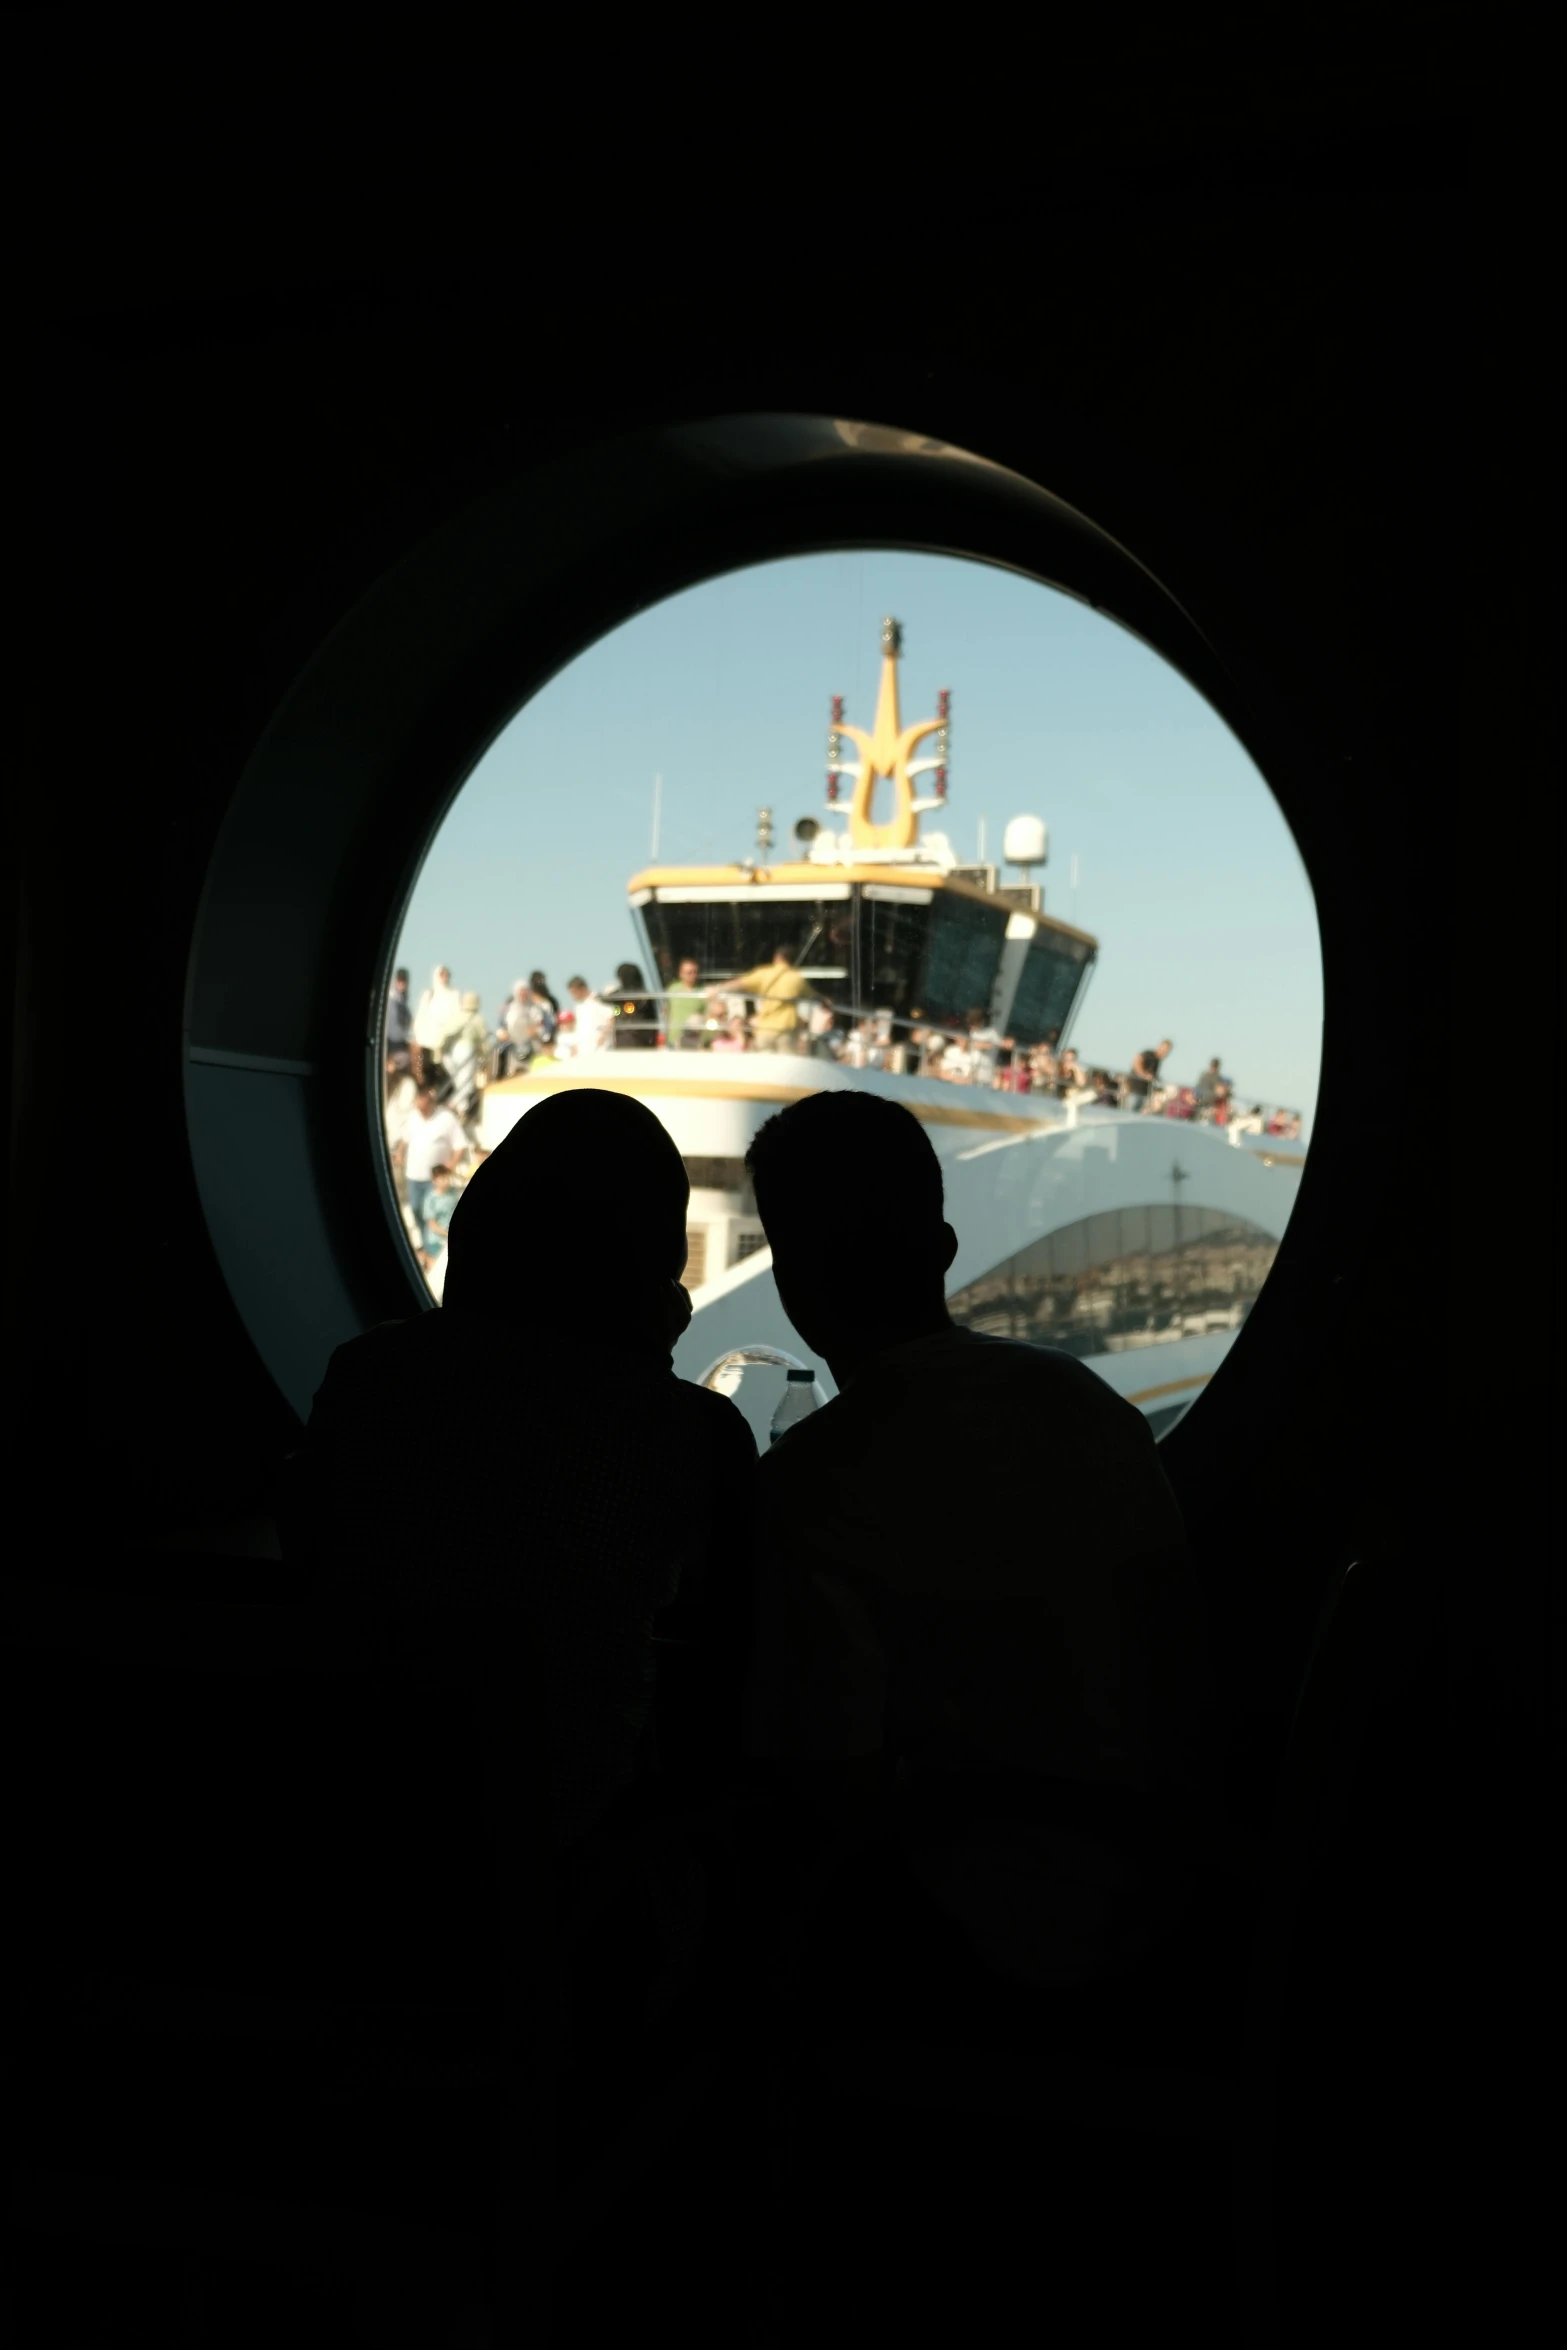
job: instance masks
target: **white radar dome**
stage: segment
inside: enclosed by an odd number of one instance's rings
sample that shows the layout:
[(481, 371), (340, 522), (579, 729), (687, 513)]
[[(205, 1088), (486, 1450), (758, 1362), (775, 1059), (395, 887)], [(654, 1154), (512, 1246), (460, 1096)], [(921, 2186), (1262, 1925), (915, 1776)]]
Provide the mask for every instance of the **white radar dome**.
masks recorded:
[(1004, 837), (1003, 850), (1005, 862), (1022, 867), (1046, 863), (1048, 856), (1048, 828), (1042, 820), (1034, 816), (1018, 816), (1008, 822)]

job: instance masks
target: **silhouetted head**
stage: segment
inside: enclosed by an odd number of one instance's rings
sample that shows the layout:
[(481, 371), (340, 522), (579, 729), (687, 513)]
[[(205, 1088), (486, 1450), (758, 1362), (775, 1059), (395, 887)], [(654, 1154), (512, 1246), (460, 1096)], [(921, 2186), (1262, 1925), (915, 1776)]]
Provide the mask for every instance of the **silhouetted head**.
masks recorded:
[(406, 993), (411, 978), (406, 967), (399, 967), (394, 974), (394, 988), (401, 992)]
[(679, 968), (679, 976), (682, 983), (687, 986), (695, 985), (699, 975), (699, 966), (696, 959), (688, 957), (681, 960)]
[(427, 1086), (420, 1086), (416, 1092), (415, 1099), (415, 1106), (421, 1116), (429, 1117), (433, 1111), (435, 1097), (432, 1089)]
[(766, 1121), (746, 1154), (781, 1300), (799, 1336), (828, 1360), (847, 1362), (945, 1321), (944, 1283), (957, 1249), (957, 1237), (945, 1219), (941, 1167), (921, 1124), (905, 1106), (872, 1095), (837, 1090), (809, 1096)]
[(585, 1086), (547, 1097), (529, 1110), (470, 1177), (451, 1219), (443, 1311), (494, 1315), (545, 1338), (661, 1343), (665, 1353), (690, 1315), (689, 1299), (678, 1285), (687, 1254), (686, 1221), (690, 1185), (676, 1144), (651, 1111), (629, 1096)]
[(773, 958), (774, 963), (788, 966), (792, 966), (794, 960), (792, 952), (788, 947), (779, 946), (774, 949)]

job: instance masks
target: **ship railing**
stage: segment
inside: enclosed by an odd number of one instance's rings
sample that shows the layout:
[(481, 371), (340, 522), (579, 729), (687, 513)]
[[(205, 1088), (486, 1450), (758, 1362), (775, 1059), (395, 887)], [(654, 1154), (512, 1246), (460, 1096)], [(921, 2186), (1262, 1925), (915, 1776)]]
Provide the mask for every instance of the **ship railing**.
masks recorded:
[[(833, 1015), (832, 1029), (840, 1038), (861, 1039), (866, 1052), (878, 1058), (848, 1063), (894, 1074), (925, 1074), (925, 1039), (937, 1041), (940, 1050), (967, 1037), (966, 1023), (901, 1016), (881, 1006), (859, 1004), (827, 996), (816, 988), (811, 1002), (826, 1005)], [(1012, 1090), (1013, 1074), (1025, 1066), (1034, 1045), (1002, 1046), (996, 1050), (996, 1090)], [(705, 992), (709, 1000), (734, 999), (758, 1007), (766, 1000), (754, 991), (738, 989), (720, 979), (681, 993)], [(657, 1004), (666, 1015), (672, 991), (650, 991), (644, 1000)], [(1072, 1112), (1092, 1104), (1086, 1089), (1080, 1089), (1078, 1102), (1059, 1101), (1059, 1106)], [(657, 1032), (659, 1049), (679, 1049), (665, 1028)], [(715, 1017), (706, 1024), (714, 1031), (721, 1025)]]
[[(897, 1075), (922, 1073), (925, 1048), (915, 1038), (940, 1039), (942, 1046), (963, 1039), (967, 1028), (954, 1023), (912, 1019), (877, 1006), (856, 1004), (827, 996), (817, 988), (807, 1003), (825, 1004), (833, 1015), (832, 1031), (860, 1039), (876, 1059), (849, 1063)], [(1232, 1096), (1228, 1119), (1221, 1131), (1235, 1147), (1256, 1136), (1286, 1144), (1300, 1141), (1300, 1114), (1288, 1105)], [(699, 984), (697, 990), (645, 990), (638, 1001), (655, 1005), (661, 1025), (628, 1019), (623, 1022), (626, 1036), (640, 1035), (649, 1049), (683, 1049), (667, 1030), (668, 1008), (674, 994), (703, 993), (709, 1002), (729, 998), (758, 1007), (767, 999), (719, 979)], [(1011, 1080), (1035, 1046), (998, 1049), (995, 1090), (1013, 1090)], [(1096, 1096), (1084, 1086), (1054, 1097), (1068, 1124), (1075, 1125), (1080, 1110), (1095, 1107)], [(1147, 1115), (1165, 1115), (1185, 1088), (1155, 1084), (1149, 1097)], [(1189, 1122), (1202, 1125), (1217, 1124), (1214, 1106), (1198, 1101)], [(1119, 1108), (1131, 1106), (1128, 1072), (1115, 1072)], [(703, 1024), (716, 1033), (722, 1024), (715, 1014)], [(1277, 1118), (1286, 1121), (1284, 1132), (1273, 1130)]]
[[(825, 1005), (832, 1014), (832, 1032), (851, 1038), (860, 1037), (867, 1051), (901, 1056), (890, 1063), (869, 1064), (890, 1067), (893, 1073), (911, 1073), (908, 1056), (923, 1049), (916, 1039), (939, 1039), (943, 1048), (967, 1034), (963, 1024), (912, 1018), (894, 1013), (883, 1006), (861, 1005), (826, 996), (818, 988), (800, 1010), (807, 1013), (813, 1005)], [(738, 989), (719, 979), (705, 987), (709, 1001), (730, 998), (760, 1008), (766, 999), (754, 991)], [(1006, 1069), (1021, 1061), (1027, 1048), (1001, 1050), (996, 1058)], [(651, 991), (646, 999), (656, 1003), (666, 1015), (672, 991)], [(667, 1034), (667, 1028), (658, 1032), (661, 1049), (678, 1049), (677, 1040)], [(721, 1024), (715, 1017), (704, 1024), (715, 1031)]]

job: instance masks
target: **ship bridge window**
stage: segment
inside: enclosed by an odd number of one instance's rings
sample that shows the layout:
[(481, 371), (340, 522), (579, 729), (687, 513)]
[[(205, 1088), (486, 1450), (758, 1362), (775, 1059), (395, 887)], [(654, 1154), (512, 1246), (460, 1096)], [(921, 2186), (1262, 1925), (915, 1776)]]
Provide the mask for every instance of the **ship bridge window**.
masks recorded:
[(798, 968), (847, 967), (850, 942), (849, 890), (845, 884), (833, 899), (796, 890), (770, 892), (762, 885), (751, 895), (737, 896), (735, 887), (697, 896), (697, 885), (656, 890), (639, 910), (660, 989), (675, 986), (682, 962), (695, 960), (703, 985), (714, 985), (770, 963), (776, 949), (783, 946)]
[(1040, 925), (1028, 948), (1006, 1023), (1019, 1045), (1039, 1045), (1054, 1033), (1064, 1037), (1092, 955), (1089, 943)]
[(962, 1021), (972, 1007), (988, 1011), (1006, 932), (1006, 909), (982, 902), (959, 890), (947, 889), (938, 896), (931, 909), (931, 935), (922, 982), (923, 1014), (938, 1021)]
[(865, 1001), (870, 1008), (891, 1011), (898, 1020), (927, 1020), (960, 1026), (971, 1009), (989, 1010), (1006, 935), (1008, 908), (951, 886), (920, 893), (871, 884), (864, 889), (861, 927)]

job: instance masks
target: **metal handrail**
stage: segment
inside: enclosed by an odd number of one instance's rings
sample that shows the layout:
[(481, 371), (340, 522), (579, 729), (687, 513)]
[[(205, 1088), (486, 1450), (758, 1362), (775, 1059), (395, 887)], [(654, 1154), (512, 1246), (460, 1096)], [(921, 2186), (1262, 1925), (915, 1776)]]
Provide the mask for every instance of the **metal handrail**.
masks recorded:
[[(899, 1045), (909, 1050), (915, 1034), (961, 1042), (968, 1030), (954, 1023), (897, 1014), (885, 1007), (849, 1004), (813, 989), (813, 999), (829, 1006), (835, 1023), (886, 1025), (887, 1035), (870, 1040), (882, 1049)], [(738, 995), (754, 1006), (769, 1000), (754, 989), (739, 989), (724, 979), (700, 980), (694, 989), (650, 988), (622, 992), (637, 1004), (654, 1004), (664, 1015), (674, 995), (702, 994), (707, 1000)], [(1299, 1115), (1285, 1104), (1253, 1101), (1244, 1112), (1238, 1110), (1232, 1095), (1231, 1115), (1223, 1131), (1234, 1136), (1241, 1120), (1240, 1131), (1267, 1134), (1267, 1121), (1277, 1114)], [(997, 1052), (998, 1075), (1015, 1069), (1037, 1045), (1003, 1046)], [(1130, 1071), (1113, 1071), (1112, 1076), (1124, 1107)], [(1151, 1093), (1166, 1102), (1179, 1088), (1154, 1082)], [(1190, 1123), (1215, 1124), (1212, 1111), (1198, 1107)], [(658, 1032), (662, 1042), (651, 1049), (679, 1049), (663, 1027)], [(647, 1031), (648, 1022), (626, 1021), (626, 1028)], [(1059, 1095), (1063, 1108), (1089, 1107), (1093, 1104), (1068, 1104)], [(601, 1000), (610, 1000), (610, 990), (601, 990)], [(1260, 1114), (1262, 1125), (1254, 1126), (1251, 1121)], [(1299, 1136), (1279, 1137), (1274, 1140), (1299, 1140)], [(1162, 1115), (1162, 1109), (1142, 1114)]]

